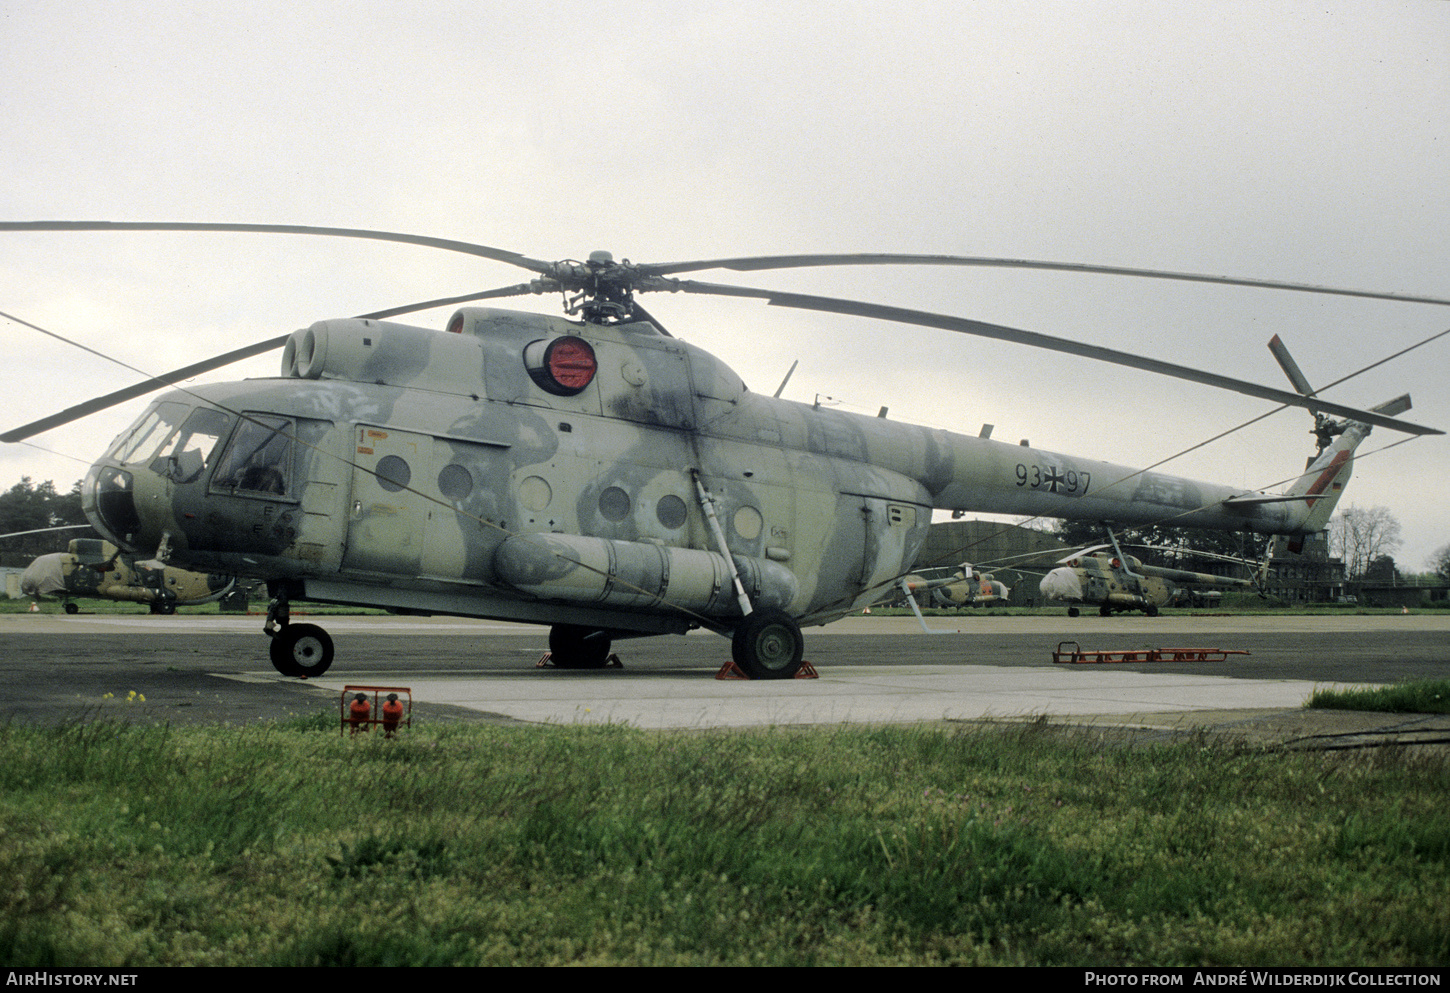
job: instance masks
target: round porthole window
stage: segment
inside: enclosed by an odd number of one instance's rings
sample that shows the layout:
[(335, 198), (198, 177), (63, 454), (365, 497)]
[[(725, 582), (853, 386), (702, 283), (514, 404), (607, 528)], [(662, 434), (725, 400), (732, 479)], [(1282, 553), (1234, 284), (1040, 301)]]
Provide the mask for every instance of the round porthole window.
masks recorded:
[(620, 488), (611, 486), (602, 491), (599, 498), (599, 507), (601, 515), (606, 519), (612, 522), (618, 522), (623, 520), (630, 514), (631, 502), (627, 493)]
[(406, 461), (395, 455), (388, 455), (379, 460), (376, 470), (376, 476), (380, 486), (390, 492), (400, 492), (411, 482), (411, 470)]
[(453, 501), (460, 501), (464, 499), (470, 494), (473, 487), (473, 480), (467, 469), (457, 464), (448, 464), (440, 471), (438, 478), (438, 487), (441, 494), (446, 498)]
[(680, 528), (685, 522), (687, 518), (687, 508), (685, 502), (678, 496), (671, 494), (665, 496), (659, 500), (656, 510), (658, 520), (665, 527), (672, 530)]

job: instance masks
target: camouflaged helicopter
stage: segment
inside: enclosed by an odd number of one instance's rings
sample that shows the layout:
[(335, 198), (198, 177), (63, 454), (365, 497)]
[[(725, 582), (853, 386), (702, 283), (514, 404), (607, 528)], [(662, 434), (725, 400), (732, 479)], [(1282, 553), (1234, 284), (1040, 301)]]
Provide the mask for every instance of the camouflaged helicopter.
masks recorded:
[(1081, 605), (1096, 605), (1103, 618), (1119, 612), (1139, 610), (1152, 617), (1173, 600), (1179, 586), (1228, 586), (1247, 589), (1262, 588), (1262, 574), (1267, 568), (1267, 559), (1261, 566), (1259, 579), (1247, 579), (1148, 565), (1137, 558), (1123, 553), (1110, 533), (1111, 545), (1084, 549), (1065, 558), (1039, 582), (1039, 590), (1046, 600), (1069, 603), (1068, 616), (1079, 617)]
[[(278, 377), (175, 389), (159, 397), (97, 460), (82, 483), (86, 517), (115, 544), (185, 568), (265, 580), (273, 599), (265, 626), (274, 666), (285, 675), (318, 676), (334, 661), (332, 640), (320, 626), (289, 621), (290, 604), (312, 601), (546, 624), (556, 667), (601, 668), (616, 640), (705, 629), (730, 637), (735, 663), (752, 678), (789, 678), (802, 667), (803, 626), (825, 624), (874, 602), (910, 570), (936, 509), (1143, 523), (1172, 517), (1177, 525), (1303, 536), (1323, 529), (1351, 473), (1353, 452), (1374, 425), (1416, 434), (1443, 433), (1398, 419), (1408, 396), (1367, 411), (1105, 348), (956, 317), (859, 302), (679, 279), (680, 272), (846, 265), (994, 265), (1178, 279), (1446, 304), (1450, 301), (1241, 279), (1070, 264), (945, 256), (810, 255), (635, 265), (598, 252), (585, 261), (547, 262), (487, 246), (386, 232), (280, 225), (176, 223), (3, 222), (0, 231), (209, 231), (319, 235), (391, 241), (466, 253), (533, 271), (526, 283), (316, 324), (138, 384), (0, 436), (7, 443), (268, 349), (284, 349)], [(756, 394), (720, 359), (668, 333), (634, 298), (645, 291), (755, 297), (775, 305), (871, 318), (1013, 341), (1174, 376), (1317, 411), (1327, 444), (1285, 496), (1247, 491)], [(410, 312), (501, 297), (563, 293), (568, 317), (461, 305), (441, 331), (388, 320)]]
[(145, 604), (152, 614), (173, 614), (178, 607), (196, 606), (221, 600), (231, 593), (236, 584), (235, 577), (198, 573), (141, 560), (137, 554), (125, 553), (109, 541), (82, 538), (69, 541), (68, 551), (37, 556), (21, 575), (20, 589), (24, 596), (60, 599), (66, 613), (78, 613), (77, 599), (100, 599)]
[(923, 595), (931, 605), (957, 608), (1005, 603), (1010, 598), (1010, 590), (990, 573), (984, 574), (966, 562), (957, 566), (909, 575), (899, 584), (905, 596)]

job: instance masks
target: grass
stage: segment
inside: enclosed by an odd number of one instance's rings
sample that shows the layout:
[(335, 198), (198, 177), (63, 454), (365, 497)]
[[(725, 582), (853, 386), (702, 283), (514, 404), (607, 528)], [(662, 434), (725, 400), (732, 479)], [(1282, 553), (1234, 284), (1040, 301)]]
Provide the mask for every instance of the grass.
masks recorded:
[(0, 727), (0, 960), (9, 966), (726, 964), (733, 965), (1053, 964), (1082, 965), (1444, 965), (1450, 954), (1450, 830), (1443, 818), (1450, 768), (1443, 756), (1278, 753), (1200, 742), (1117, 749), (1043, 725), (790, 729), (700, 733), (644, 732), (618, 726), (527, 728), (420, 724), (394, 740), (338, 736), (333, 716), (322, 713), (230, 731), (93, 723), (54, 728)]
[(1403, 713), (1450, 713), (1450, 679), (1409, 681), (1386, 686), (1357, 687), (1344, 690), (1317, 689), (1304, 705), (1310, 708)]

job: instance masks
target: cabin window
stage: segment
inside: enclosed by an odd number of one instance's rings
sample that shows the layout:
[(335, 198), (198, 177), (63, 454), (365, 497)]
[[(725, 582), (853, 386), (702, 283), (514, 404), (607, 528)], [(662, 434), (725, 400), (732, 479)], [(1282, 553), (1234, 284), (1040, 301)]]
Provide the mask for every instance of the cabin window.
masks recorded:
[(628, 494), (620, 488), (611, 486), (602, 491), (599, 497), (598, 502), (600, 513), (605, 519), (616, 523), (624, 520), (631, 513), (631, 500)]
[(287, 494), (290, 486), (292, 455), (293, 422), (288, 418), (257, 414), (246, 414), (219, 462), (212, 484), (214, 489), (228, 489), (237, 492), (282, 496)]
[(681, 498), (673, 494), (668, 494), (660, 499), (656, 507), (657, 518), (662, 525), (671, 530), (675, 530), (683, 526), (687, 519), (687, 506)]
[(411, 468), (403, 458), (395, 455), (387, 455), (378, 461), (375, 474), (378, 483), (385, 490), (391, 492), (399, 492), (407, 488), (411, 480)]
[(440, 470), (438, 478), (438, 487), (441, 494), (447, 499), (457, 502), (466, 499), (473, 490), (473, 478), (466, 468), (455, 463), (450, 463)]

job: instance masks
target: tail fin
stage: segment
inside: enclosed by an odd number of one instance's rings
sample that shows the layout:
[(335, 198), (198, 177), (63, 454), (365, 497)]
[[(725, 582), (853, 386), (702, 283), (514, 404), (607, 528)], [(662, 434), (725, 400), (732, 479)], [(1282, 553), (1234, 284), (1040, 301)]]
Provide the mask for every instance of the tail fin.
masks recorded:
[(1289, 488), (1288, 495), (1305, 498), (1305, 516), (1298, 530), (1302, 534), (1311, 534), (1322, 530), (1326, 527), (1353, 472), (1354, 452), (1371, 430), (1369, 425), (1349, 420), (1340, 435), (1312, 461), (1304, 473)]
[(1272, 504), (1287, 505), (1290, 509), (1276, 524), (1274, 529), (1277, 533), (1294, 537), (1288, 548), (1297, 554), (1302, 546), (1302, 537), (1322, 531), (1327, 525), (1352, 474), (1354, 452), (1370, 431), (1370, 425), (1360, 422), (1348, 421), (1333, 425), (1338, 436), (1310, 462), (1304, 473), (1295, 480), (1284, 495), (1244, 494), (1224, 500), (1226, 506), (1246, 508)]

